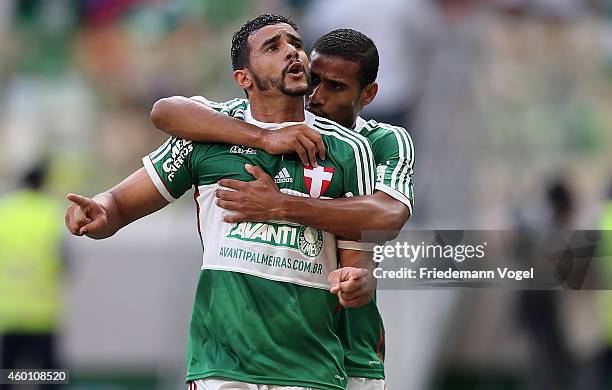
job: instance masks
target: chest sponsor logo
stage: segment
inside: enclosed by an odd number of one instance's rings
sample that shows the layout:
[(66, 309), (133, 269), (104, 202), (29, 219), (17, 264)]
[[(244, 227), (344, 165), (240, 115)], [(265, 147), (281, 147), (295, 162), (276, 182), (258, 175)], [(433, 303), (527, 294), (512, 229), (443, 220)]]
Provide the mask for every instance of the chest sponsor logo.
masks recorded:
[(236, 154), (253, 155), (257, 155), (257, 151), (255, 149), (251, 148), (247, 148), (240, 146), (235, 145), (230, 148), (229, 154)]
[(300, 226), (295, 226), (273, 223), (265, 223), (241, 222), (232, 226), (227, 236), (229, 238), (233, 238), (245, 241), (265, 244), (273, 246), (290, 248), (298, 250), (308, 257), (315, 258), (320, 254), (323, 246), (323, 233), (319, 230), (310, 227)]
[(287, 169), (284, 167), (283, 169), (276, 174), (274, 178), (274, 182), (277, 184), (286, 183), (293, 183), (293, 179), (290, 175)]
[(310, 167), (304, 167), (304, 179), (306, 187), (309, 193), (311, 198), (318, 198), (325, 193), (331, 183), (334, 171), (334, 167), (325, 167), (320, 165), (316, 168)]

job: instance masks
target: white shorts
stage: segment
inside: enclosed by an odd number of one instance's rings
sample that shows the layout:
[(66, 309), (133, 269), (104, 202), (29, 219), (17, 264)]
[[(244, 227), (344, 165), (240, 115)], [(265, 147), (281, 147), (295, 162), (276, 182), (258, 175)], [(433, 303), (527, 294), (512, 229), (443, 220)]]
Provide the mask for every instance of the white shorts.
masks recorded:
[(349, 377), (349, 379), (346, 390), (387, 390), (386, 385), (384, 379), (377, 379), (363, 378)]
[(187, 390), (316, 390), (311, 388), (288, 386), (254, 384), (242, 382), (221, 378), (208, 378), (189, 382), (188, 385)]

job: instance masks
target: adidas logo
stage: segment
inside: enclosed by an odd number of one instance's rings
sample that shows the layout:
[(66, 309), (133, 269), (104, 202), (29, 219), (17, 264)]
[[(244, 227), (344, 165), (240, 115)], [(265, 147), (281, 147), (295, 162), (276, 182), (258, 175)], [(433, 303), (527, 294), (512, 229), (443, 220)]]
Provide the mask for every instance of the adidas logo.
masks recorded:
[(282, 170), (278, 172), (274, 178), (274, 182), (278, 184), (283, 183), (292, 183), (293, 179), (286, 168), (283, 168)]

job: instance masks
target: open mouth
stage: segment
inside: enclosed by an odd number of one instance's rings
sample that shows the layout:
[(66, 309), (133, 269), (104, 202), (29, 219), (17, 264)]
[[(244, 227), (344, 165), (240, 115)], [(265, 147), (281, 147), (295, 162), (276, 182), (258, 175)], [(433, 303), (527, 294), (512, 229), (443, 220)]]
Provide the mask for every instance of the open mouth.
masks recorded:
[(304, 68), (302, 64), (298, 61), (297, 61), (293, 63), (287, 68), (287, 74), (291, 75), (294, 77), (298, 77), (302, 76), (304, 72)]

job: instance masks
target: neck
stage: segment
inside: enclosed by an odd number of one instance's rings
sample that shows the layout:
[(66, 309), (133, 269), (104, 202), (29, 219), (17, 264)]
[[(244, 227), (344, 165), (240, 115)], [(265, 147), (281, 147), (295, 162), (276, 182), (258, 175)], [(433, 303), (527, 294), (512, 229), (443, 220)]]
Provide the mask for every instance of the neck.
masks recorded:
[[(356, 123), (356, 116), (355, 118), (344, 121), (336, 121), (336, 123), (337, 123), (344, 127), (348, 129), (355, 129)], [(327, 119), (333, 120), (335, 120), (331, 118), (329, 118)]]
[(296, 122), (301, 122), (305, 120), (304, 113), (304, 96), (293, 97), (284, 95), (274, 96), (268, 96), (252, 93), (249, 97), (250, 108), (252, 117), (261, 122), (273, 123)]

